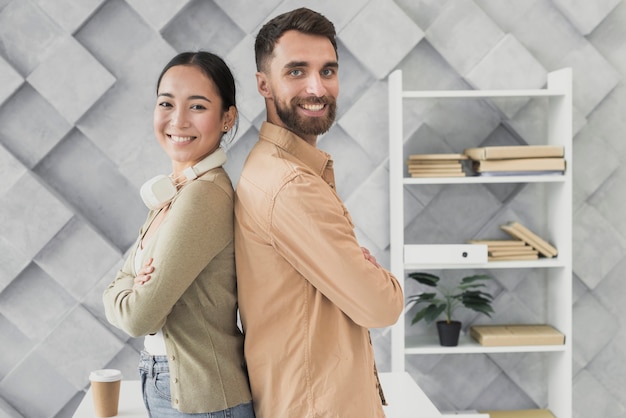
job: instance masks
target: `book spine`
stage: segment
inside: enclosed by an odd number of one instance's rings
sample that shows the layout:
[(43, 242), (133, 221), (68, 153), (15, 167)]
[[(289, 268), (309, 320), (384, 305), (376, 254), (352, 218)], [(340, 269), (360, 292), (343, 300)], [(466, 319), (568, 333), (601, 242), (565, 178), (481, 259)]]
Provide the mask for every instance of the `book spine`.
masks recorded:
[(471, 148), (466, 149), (464, 152), (467, 156), (474, 160), (512, 159), (531, 158), (562, 158), (564, 155), (564, 148), (560, 146), (536, 146), (529, 145), (525, 146), (498, 146)]
[(518, 222), (513, 221), (511, 225), (513, 228), (523, 233), (524, 235), (529, 237), (535, 241), (543, 248), (553, 256), (555, 256), (558, 254), (558, 250), (556, 248), (526, 227)]
[(520, 239), (524, 241), (529, 245), (537, 250), (544, 256), (547, 258), (551, 258), (557, 255), (556, 249), (553, 250), (547, 246), (543, 245), (545, 241), (541, 239), (537, 239), (534, 237), (525, 233), (522, 231), (513, 227), (512, 223), (510, 223), (505, 225), (501, 225), (501, 229), (513, 236)]
[(513, 159), (487, 160), (475, 161), (473, 165), (475, 170), (479, 172), (486, 171), (565, 171), (565, 160), (561, 158), (528, 158), (526, 159)]

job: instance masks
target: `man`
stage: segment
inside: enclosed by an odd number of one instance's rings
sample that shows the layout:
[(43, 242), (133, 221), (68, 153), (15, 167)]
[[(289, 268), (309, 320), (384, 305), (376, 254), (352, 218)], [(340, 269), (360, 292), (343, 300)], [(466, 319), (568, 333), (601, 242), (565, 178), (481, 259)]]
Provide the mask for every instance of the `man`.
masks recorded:
[(384, 417), (382, 392), (379, 386), (368, 328), (389, 326), (396, 321), (403, 308), (403, 295), (399, 283), (356, 241), (350, 216), (335, 190), (332, 162), (329, 155), (316, 148), (317, 136), (327, 131), (334, 121), (338, 91), (338, 64), (334, 25), (321, 15), (308, 9), (298, 9), (274, 18), (261, 29), (256, 39), (257, 86), (266, 103), (267, 119), (245, 164), (236, 190), (235, 215), (235, 239), (240, 313), (245, 334), (245, 352), (257, 418), (284, 418), (325, 417), (351, 418)]

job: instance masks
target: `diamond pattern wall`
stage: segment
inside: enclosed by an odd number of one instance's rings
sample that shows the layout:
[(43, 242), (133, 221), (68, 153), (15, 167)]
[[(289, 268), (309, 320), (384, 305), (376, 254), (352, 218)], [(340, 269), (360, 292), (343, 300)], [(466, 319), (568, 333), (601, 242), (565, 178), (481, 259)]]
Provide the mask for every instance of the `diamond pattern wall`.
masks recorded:
[[(229, 147), (228, 171), (235, 182), (264, 117), (263, 102), (256, 91), (252, 44), (261, 24), (278, 13), (303, 5), (319, 10), (335, 22), (339, 37), (341, 88), (337, 123), (330, 133), (320, 139), (320, 146), (335, 156), (338, 188), (356, 222), (359, 239), (384, 264), (388, 263), (387, 74), (401, 67), (408, 89), (497, 88), (541, 88), (549, 71), (570, 66), (574, 73), (574, 197), (574, 409), (576, 418), (626, 416), (626, 353), (626, 313), (621, 297), (626, 291), (622, 270), (626, 266), (625, 171), (620, 162), (626, 155), (622, 134), (626, 129), (626, 0), (571, 1), (567, 0), (349, 0), (342, 1), (262, 0), (251, 3), (238, 0), (0, 0), (0, 205), (0, 417), (70, 417), (84, 395), (92, 368), (117, 367), (132, 379), (141, 342), (108, 325), (101, 306), (100, 295), (117, 271), (146, 213), (137, 188), (152, 175), (169, 172), (169, 164), (152, 135), (151, 118), (156, 77), (167, 60), (180, 50), (209, 49), (223, 56), (236, 74), (241, 118), (237, 135)], [(440, 409), (529, 408), (546, 404), (541, 378), (544, 359), (538, 354), (512, 355), (410, 356), (407, 362), (409, 371)], [(406, 235), (417, 242), (448, 242), (493, 233), (504, 220), (517, 218), (539, 226), (546, 221), (532, 204), (545, 192), (541, 186), (477, 185), (463, 188), (432, 186), (407, 191)], [(537, 141), (544, 129), (542, 100), (418, 103), (404, 110), (408, 152), (456, 152), (460, 147)], [(541, 272), (505, 271), (493, 284), (499, 320), (540, 319), (545, 315), (544, 281)], [(372, 330), (380, 370), (390, 369), (388, 330)], [(453, 222), (458, 206), (470, 201), (464, 222)], [(408, 326), (408, 334), (430, 331)]]

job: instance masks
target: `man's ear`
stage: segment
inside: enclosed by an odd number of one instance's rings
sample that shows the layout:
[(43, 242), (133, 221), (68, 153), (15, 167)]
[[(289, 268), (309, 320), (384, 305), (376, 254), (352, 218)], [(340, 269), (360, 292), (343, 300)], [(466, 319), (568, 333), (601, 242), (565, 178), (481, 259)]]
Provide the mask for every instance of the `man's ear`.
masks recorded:
[(264, 72), (257, 72), (256, 74), (257, 86), (258, 91), (262, 96), (266, 98), (270, 98), (271, 96), (271, 90), (267, 76)]

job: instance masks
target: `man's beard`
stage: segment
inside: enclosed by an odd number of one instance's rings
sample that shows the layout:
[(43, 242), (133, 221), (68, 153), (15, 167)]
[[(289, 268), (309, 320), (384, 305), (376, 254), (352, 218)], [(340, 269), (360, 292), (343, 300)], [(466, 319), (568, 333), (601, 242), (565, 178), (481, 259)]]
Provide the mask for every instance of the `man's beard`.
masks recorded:
[[(336, 100), (332, 97), (323, 96), (322, 98), (302, 99), (297, 97), (292, 99), (289, 106), (281, 106), (280, 102), (275, 100), (276, 111), (278, 116), (287, 128), (299, 136), (310, 135), (320, 135), (328, 131), (331, 127), (335, 119), (336, 113)], [(327, 114), (323, 117), (313, 117), (303, 116), (297, 112), (297, 108), (302, 103), (313, 104), (325, 104), (327, 108)]]

